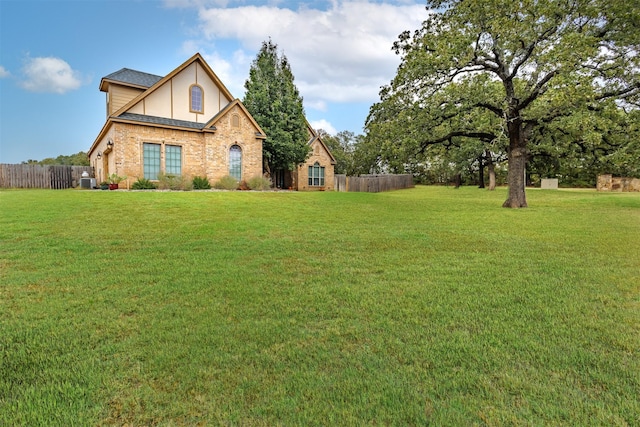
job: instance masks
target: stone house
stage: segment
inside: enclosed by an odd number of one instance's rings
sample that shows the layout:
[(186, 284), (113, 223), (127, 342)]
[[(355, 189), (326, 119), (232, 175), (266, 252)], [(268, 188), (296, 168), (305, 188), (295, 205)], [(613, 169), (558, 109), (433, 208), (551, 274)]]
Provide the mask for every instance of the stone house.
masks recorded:
[(308, 124), (308, 129), (310, 137), (309, 144), (311, 147), (311, 152), (305, 163), (300, 165), (294, 173), (296, 183), (295, 188), (302, 191), (321, 190), (334, 190), (334, 168), (336, 161), (330, 151), (315, 131)]
[[(234, 98), (199, 53), (197, 53), (164, 77), (124, 68), (101, 78), (99, 90), (106, 93), (106, 122), (88, 152), (90, 163), (94, 168), (97, 182), (105, 181), (112, 172), (127, 177), (126, 189), (140, 177), (155, 181), (160, 173), (193, 177), (198, 176), (207, 177), (212, 184), (228, 174), (240, 181), (263, 175), (262, 142), (267, 136), (239, 99)], [(309, 125), (310, 143), (313, 155), (291, 175), (289, 187), (296, 189), (332, 189), (334, 158)]]

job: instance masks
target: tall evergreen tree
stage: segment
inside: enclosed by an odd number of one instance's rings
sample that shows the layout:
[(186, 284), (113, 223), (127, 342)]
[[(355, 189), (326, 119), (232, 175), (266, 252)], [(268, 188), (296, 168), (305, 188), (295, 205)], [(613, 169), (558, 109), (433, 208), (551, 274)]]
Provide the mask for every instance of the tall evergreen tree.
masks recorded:
[(262, 43), (261, 48), (251, 66), (249, 78), (245, 83), (246, 92), (243, 103), (254, 118), (266, 133), (267, 137), (263, 144), (263, 156), (266, 173), (272, 174), (279, 170), (294, 170), (297, 165), (305, 161), (309, 153), (310, 148), (307, 143), (309, 139), (303, 105), (303, 100), (294, 82), (294, 77), (287, 59), (285, 55), (279, 56), (276, 45), (271, 40)]

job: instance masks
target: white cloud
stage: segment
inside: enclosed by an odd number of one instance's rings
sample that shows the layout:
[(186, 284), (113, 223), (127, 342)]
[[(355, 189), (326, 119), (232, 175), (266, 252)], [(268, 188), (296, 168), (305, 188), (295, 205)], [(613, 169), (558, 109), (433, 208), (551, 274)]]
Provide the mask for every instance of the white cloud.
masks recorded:
[[(223, 71), (231, 78), (247, 79), (250, 63), (264, 41), (270, 38), (289, 59), (300, 92), (308, 106), (322, 106), (329, 102), (376, 102), (381, 85), (388, 84), (395, 74), (400, 58), (391, 51), (391, 46), (401, 32), (418, 28), (427, 15), (424, 4), (381, 4), (364, 1), (333, 1), (327, 10), (312, 9), (304, 5), (295, 10), (271, 6), (244, 6), (227, 8), (200, 6), (199, 14), (203, 43), (210, 43), (222, 39), (236, 39), (243, 50), (235, 53), (231, 61), (223, 64)], [(216, 73), (223, 73), (212, 65)], [(219, 75), (224, 82), (230, 81)], [(239, 95), (230, 87), (235, 96)]]
[(45, 92), (62, 94), (69, 91), (77, 89), (83, 84), (83, 79), (79, 72), (72, 69), (69, 64), (60, 58), (52, 57), (37, 57), (28, 59), (23, 69), (26, 79), (21, 82), (21, 86), (29, 91), (36, 92)]
[(312, 128), (316, 130), (320, 130), (321, 129), (325, 131), (331, 135), (335, 135), (338, 133), (334, 126), (331, 123), (324, 119), (320, 119), (322, 120), (311, 121), (309, 122)]
[(317, 99), (312, 101), (308, 101), (304, 98), (304, 106), (318, 111), (323, 111), (323, 112), (327, 111), (327, 103), (321, 99)]
[(0, 78), (5, 78), (10, 76), (9, 70), (8, 72), (3, 66), (0, 66)]

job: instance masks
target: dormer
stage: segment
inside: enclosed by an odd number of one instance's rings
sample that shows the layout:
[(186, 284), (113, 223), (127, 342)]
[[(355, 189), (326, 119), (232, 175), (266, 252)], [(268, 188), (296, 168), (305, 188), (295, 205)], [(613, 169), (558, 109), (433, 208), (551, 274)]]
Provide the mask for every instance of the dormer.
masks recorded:
[(106, 93), (106, 113), (108, 117), (153, 85), (162, 79), (162, 76), (155, 75), (125, 68), (101, 78), (99, 90)]

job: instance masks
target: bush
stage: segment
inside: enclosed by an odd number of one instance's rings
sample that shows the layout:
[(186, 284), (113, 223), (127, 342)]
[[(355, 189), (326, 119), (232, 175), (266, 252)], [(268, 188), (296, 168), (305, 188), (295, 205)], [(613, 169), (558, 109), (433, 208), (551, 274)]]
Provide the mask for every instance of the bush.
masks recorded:
[(238, 180), (228, 175), (223, 177), (218, 181), (214, 184), (214, 188), (218, 189), (233, 190), (237, 189), (238, 187)]
[(159, 189), (180, 190), (187, 191), (193, 189), (193, 185), (191, 180), (186, 178), (181, 175), (168, 174), (162, 173), (158, 173), (158, 181), (159, 179), (158, 187)]
[(118, 184), (123, 181), (127, 179), (127, 177), (125, 176), (120, 176), (115, 173), (112, 173), (114, 174), (109, 175), (107, 180), (109, 184)]
[(252, 190), (263, 191), (269, 190), (271, 187), (271, 182), (269, 179), (262, 176), (256, 176), (249, 179), (246, 183), (248, 187)]
[(197, 190), (204, 189), (211, 189), (211, 186), (207, 177), (201, 177), (197, 176), (193, 178), (193, 183), (192, 181), (193, 188)]
[(154, 183), (147, 179), (143, 178), (138, 178), (138, 180), (132, 184), (132, 189), (137, 190), (156, 189), (156, 185)]

